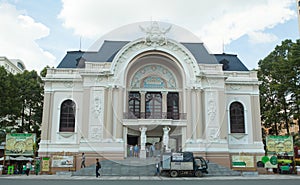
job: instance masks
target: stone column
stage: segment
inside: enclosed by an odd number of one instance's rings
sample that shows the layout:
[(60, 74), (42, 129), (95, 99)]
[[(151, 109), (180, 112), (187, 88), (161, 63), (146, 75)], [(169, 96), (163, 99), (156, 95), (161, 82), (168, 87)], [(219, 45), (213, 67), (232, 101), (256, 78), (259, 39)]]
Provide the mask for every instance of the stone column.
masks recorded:
[(124, 147), (124, 157), (128, 157), (127, 148), (127, 140), (128, 128), (125, 126), (123, 126), (123, 133)]
[(141, 110), (140, 109), (141, 113), (141, 118), (144, 119), (145, 117), (145, 96), (146, 92), (144, 91), (140, 91), (141, 99), (141, 105), (140, 103), (141, 107), (140, 106)]
[(167, 96), (168, 92), (167, 91), (163, 91), (161, 92), (162, 94), (162, 119), (166, 119), (167, 117)]
[(146, 150), (145, 148), (147, 137), (146, 135), (147, 127), (143, 126), (144, 127), (140, 127), (139, 129), (141, 132), (140, 141), (141, 145), (140, 152), (140, 158), (146, 158)]
[(168, 147), (169, 141), (169, 131), (172, 129), (170, 127), (166, 126), (163, 128), (164, 133), (163, 136), (163, 148), (165, 151), (166, 152), (170, 152), (169, 145)]

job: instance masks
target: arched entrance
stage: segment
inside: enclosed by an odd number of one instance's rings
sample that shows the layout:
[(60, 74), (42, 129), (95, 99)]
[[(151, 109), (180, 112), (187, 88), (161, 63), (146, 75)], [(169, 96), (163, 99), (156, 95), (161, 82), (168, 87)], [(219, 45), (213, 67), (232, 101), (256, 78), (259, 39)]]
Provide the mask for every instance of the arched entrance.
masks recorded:
[[(138, 139), (138, 145), (140, 148), (140, 157), (143, 158), (154, 155), (160, 155), (161, 152), (166, 151), (178, 151), (182, 144), (182, 134), (180, 122), (186, 119), (184, 112), (183, 99), (183, 85), (184, 77), (182, 69), (176, 60), (165, 53), (159, 52), (151, 52), (147, 53), (144, 53), (137, 57), (128, 65), (126, 91), (126, 101), (124, 119), (123, 125), (127, 128), (127, 141), (128, 147), (136, 143)], [(138, 135), (133, 136), (129, 134), (133, 132), (138, 132)], [(155, 149), (155, 153), (152, 155), (153, 145)]]

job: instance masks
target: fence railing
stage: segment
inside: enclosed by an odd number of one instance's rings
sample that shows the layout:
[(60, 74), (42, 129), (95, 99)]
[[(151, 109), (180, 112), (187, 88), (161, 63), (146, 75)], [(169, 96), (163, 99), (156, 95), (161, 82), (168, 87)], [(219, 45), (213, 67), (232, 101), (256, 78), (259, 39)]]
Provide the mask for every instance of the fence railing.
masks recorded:
[(160, 113), (138, 112), (132, 113), (134, 112), (124, 112), (123, 114), (123, 118), (126, 119), (165, 119), (182, 120), (186, 120), (187, 118), (186, 113), (176, 113), (166, 112)]

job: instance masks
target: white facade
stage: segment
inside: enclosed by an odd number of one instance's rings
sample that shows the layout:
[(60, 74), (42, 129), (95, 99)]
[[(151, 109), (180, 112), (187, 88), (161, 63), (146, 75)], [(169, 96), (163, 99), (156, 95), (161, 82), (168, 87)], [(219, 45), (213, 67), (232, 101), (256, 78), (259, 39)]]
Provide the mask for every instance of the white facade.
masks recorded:
[(1, 57), (0, 55), (0, 66), (3, 66), (6, 70), (6, 71), (11, 73), (14, 74), (20, 73), (24, 71), (25, 70), (25, 66), (23, 62), (19, 59), (9, 59), (5, 57)]
[[(128, 145), (139, 144), (141, 149), (140, 158), (147, 158), (146, 143), (158, 143), (167, 150), (172, 151), (180, 150), (193, 152), (203, 156), (210, 160), (230, 167), (230, 156), (235, 154), (244, 153), (255, 156), (264, 154), (263, 145), (261, 135), (258, 80), (255, 71), (225, 71), (221, 63), (212, 63), (201, 61), (183, 44), (166, 37), (165, 33), (150, 31), (147, 36), (124, 44), (111, 61), (89, 61), (88, 56), (83, 55), (85, 66), (80, 68), (64, 68), (48, 69), (45, 80), (45, 94), (42, 130), (42, 137), (39, 149), (39, 156), (48, 156), (58, 152), (69, 152), (79, 156), (84, 151), (87, 156), (87, 163), (93, 163), (95, 156), (110, 159), (121, 159), (129, 156)], [(74, 130), (62, 131), (62, 111), (65, 100), (69, 101), (74, 114)], [(231, 119), (241, 119), (230, 109), (233, 104), (238, 105), (242, 111), (242, 129), (231, 128)]]

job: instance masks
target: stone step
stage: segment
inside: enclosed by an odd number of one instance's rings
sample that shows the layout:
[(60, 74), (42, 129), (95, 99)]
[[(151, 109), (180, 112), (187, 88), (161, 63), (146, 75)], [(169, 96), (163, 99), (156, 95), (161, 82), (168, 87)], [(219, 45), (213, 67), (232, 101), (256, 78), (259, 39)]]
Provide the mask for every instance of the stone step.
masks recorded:
[[(159, 160), (158, 158), (149, 158), (145, 159), (133, 158), (127, 158), (127, 159), (116, 161), (104, 160), (106, 161), (101, 161), (101, 165), (102, 167), (101, 172), (100, 170), (101, 175), (108, 176), (151, 176), (155, 175), (156, 169), (155, 164), (160, 161)], [(241, 176), (241, 172), (235, 171), (232, 170), (226, 167), (213, 163), (209, 162), (211, 163), (208, 163), (208, 174), (205, 175), (208, 176)], [(95, 164), (92, 165), (87, 167), (79, 170), (75, 172), (73, 172), (73, 176), (95, 176)]]

